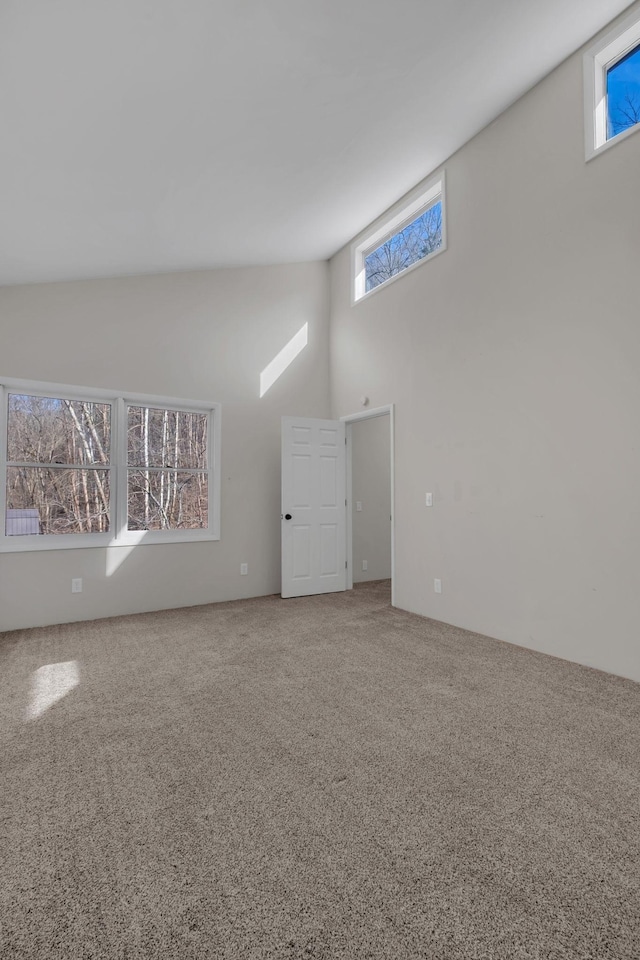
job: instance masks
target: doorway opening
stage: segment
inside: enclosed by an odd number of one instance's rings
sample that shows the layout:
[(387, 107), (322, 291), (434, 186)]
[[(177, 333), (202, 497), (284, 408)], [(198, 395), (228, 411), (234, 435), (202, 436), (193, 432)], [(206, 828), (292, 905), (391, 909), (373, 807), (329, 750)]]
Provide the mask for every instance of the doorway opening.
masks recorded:
[(391, 603), (395, 606), (394, 467), (394, 409), (392, 404), (340, 418), (345, 422), (347, 463), (347, 513), (346, 518), (347, 578), (346, 589), (353, 589), (354, 583), (391, 579)]

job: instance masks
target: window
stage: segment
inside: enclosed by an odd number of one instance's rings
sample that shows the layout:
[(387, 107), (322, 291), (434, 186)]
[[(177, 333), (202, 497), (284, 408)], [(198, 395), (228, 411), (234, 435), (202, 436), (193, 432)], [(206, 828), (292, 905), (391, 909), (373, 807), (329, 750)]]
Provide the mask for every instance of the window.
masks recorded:
[(611, 139), (640, 122), (640, 44), (607, 69), (607, 139)]
[(8, 392), (7, 404), (6, 522), (5, 531), (6, 536), (23, 536), (32, 534), (57, 536), (72, 533), (104, 533), (110, 530), (110, 490), (111, 404)]
[(637, 14), (626, 20), (614, 31), (608, 34), (584, 55), (585, 114), (585, 136), (586, 158), (588, 160), (640, 128), (640, 19)]
[(446, 249), (446, 241), (444, 217), (444, 174), (415, 191), (376, 223), (361, 240), (355, 242), (352, 248), (353, 283), (354, 303), (380, 287)]
[(127, 404), (127, 530), (159, 530), (208, 529), (208, 417), (207, 413)]
[(124, 398), (76, 388), (5, 381), (0, 388), (0, 518), (0, 550), (18, 550), (135, 543), (219, 538), (219, 406), (136, 396)]

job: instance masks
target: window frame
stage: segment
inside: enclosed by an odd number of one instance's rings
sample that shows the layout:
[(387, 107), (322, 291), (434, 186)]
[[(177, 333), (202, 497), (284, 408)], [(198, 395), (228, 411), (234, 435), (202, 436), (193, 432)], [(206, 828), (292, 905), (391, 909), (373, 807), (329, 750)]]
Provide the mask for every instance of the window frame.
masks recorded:
[(583, 57), (584, 99), (585, 157), (587, 162), (640, 130), (640, 122), (608, 139), (607, 138), (608, 115), (607, 94), (607, 72), (625, 56), (640, 45), (640, 14), (637, 9), (635, 13), (620, 22), (617, 27), (610, 31), (588, 50)]
[[(124, 546), (158, 543), (176, 543), (220, 540), (221, 438), (221, 405), (161, 396), (129, 393), (60, 384), (0, 377), (0, 553)], [(8, 396), (11, 392), (48, 398), (107, 403), (111, 405), (111, 436), (110, 467), (110, 494), (109, 531), (105, 533), (31, 534), (12, 536), (6, 534), (6, 498), (8, 435)], [(208, 525), (206, 529), (176, 530), (128, 531), (128, 518), (127, 485), (128, 472), (127, 429), (127, 410), (129, 405), (145, 406), (184, 412), (206, 413), (208, 420), (207, 448), (208, 500)]]
[[(351, 245), (351, 284), (352, 304), (360, 303), (395, 281), (447, 250), (445, 170), (441, 170), (438, 174), (429, 178), (395, 204), (369, 226)], [(433, 251), (368, 291), (366, 289), (366, 257), (389, 239), (399, 232), (436, 204), (440, 200), (442, 209), (441, 245), (437, 250)]]

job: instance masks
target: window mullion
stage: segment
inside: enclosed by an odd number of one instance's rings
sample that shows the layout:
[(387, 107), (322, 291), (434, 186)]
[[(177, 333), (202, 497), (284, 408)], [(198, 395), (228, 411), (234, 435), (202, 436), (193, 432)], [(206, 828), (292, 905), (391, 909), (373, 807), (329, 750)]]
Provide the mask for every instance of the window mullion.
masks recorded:
[(7, 421), (8, 392), (6, 387), (0, 385), (0, 443), (1, 447), (0, 452), (0, 542), (5, 542), (6, 538), (6, 500), (7, 466), (6, 457), (8, 450)]
[(220, 501), (217, 478), (221, 476), (220, 460), (221, 442), (221, 408), (217, 407), (209, 412), (208, 419), (207, 447), (208, 485), (208, 507), (209, 529), (216, 537), (220, 537)]
[(148, 467), (143, 464), (131, 464), (127, 463), (127, 469), (134, 472), (155, 473), (174, 473), (196, 475), (207, 475), (209, 471), (209, 467), (198, 467), (194, 468), (188, 467), (162, 467), (150, 466)]
[(25, 461), (7, 461), (7, 467), (48, 469), (59, 470), (89, 470), (109, 472), (111, 468), (111, 463), (87, 463), (63, 464), (55, 462)]
[(122, 398), (118, 398), (113, 401), (112, 414), (112, 492), (111, 513), (112, 529), (114, 536), (114, 540), (118, 540), (126, 529), (126, 469), (123, 469), (123, 454), (122, 449), (124, 432), (124, 441), (126, 450), (126, 429), (123, 429), (124, 404)]

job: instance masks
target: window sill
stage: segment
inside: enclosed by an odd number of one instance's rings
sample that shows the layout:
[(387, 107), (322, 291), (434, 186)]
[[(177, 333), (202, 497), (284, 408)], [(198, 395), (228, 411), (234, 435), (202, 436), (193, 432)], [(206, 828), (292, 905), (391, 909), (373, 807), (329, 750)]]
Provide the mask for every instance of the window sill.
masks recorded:
[(602, 154), (612, 147), (627, 139), (634, 134), (640, 131), (640, 123), (638, 123), (604, 142), (598, 146), (591, 149), (587, 149), (585, 158), (587, 162)]
[(0, 545), (0, 553), (12, 553), (86, 549), (146, 546), (154, 544), (191, 543), (202, 541), (209, 542), (220, 540), (220, 536), (210, 531), (152, 531), (139, 533), (129, 533), (117, 538), (101, 534), (43, 535), (7, 537)]

